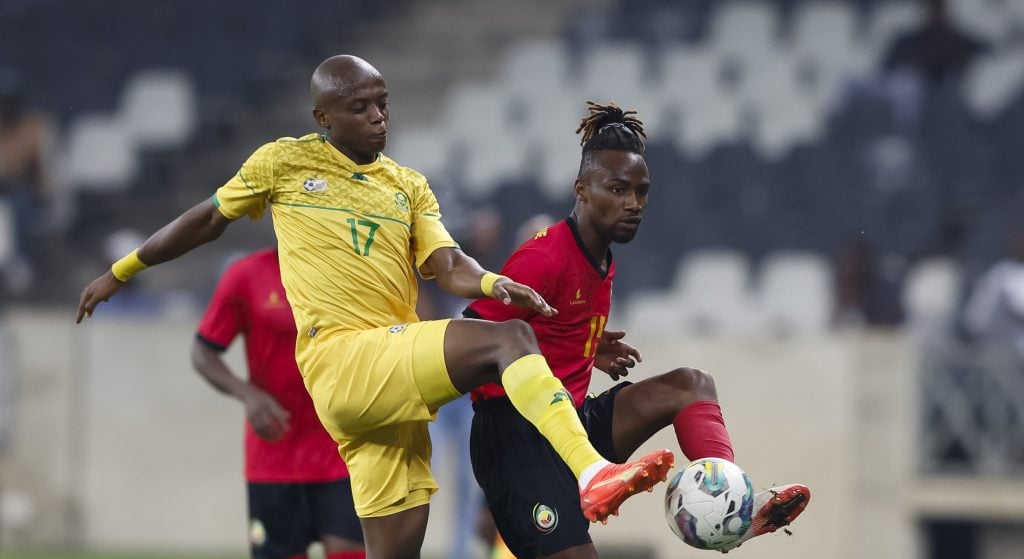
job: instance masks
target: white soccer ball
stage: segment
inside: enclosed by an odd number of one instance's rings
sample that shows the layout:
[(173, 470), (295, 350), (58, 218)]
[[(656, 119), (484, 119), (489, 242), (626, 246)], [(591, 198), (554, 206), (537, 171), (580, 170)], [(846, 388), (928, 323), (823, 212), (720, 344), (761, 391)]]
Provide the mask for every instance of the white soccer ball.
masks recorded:
[(668, 485), (665, 500), (666, 519), (673, 532), (686, 543), (699, 549), (716, 550), (735, 542), (745, 533), (751, 524), (754, 512), (754, 491), (748, 476), (740, 467), (729, 461), (717, 458), (703, 458), (695, 461), (674, 477)]

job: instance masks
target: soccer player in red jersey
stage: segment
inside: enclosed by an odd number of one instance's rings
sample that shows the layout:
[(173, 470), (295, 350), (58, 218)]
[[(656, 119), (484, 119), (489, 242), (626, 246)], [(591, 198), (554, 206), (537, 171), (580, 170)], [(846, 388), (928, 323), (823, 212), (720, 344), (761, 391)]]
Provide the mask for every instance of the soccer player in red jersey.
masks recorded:
[[(247, 419), (245, 431), (245, 474), (248, 486), (249, 532), (253, 559), (305, 559), (308, 546), (317, 540), (323, 544), (327, 559), (364, 559), (361, 528), (355, 512), (347, 468), (339, 456), (337, 446), (318, 419), (295, 360), (296, 325), (281, 281), (277, 250), (272, 248), (255, 252), (233, 263), (225, 272), (200, 323), (192, 350), (193, 367), (216, 389), (243, 402)], [(245, 339), (249, 381), (234, 375), (220, 356), (239, 334)]]
[[(496, 321), (519, 319), (531, 324), (548, 364), (570, 394), (594, 447), (610, 462), (623, 462), (660, 429), (673, 425), (681, 451), (690, 460), (711, 457), (733, 460), (733, 452), (711, 376), (700, 370), (684, 367), (634, 383), (623, 382), (595, 398), (586, 395), (594, 366), (616, 380), (642, 359), (639, 351), (623, 341), (624, 332), (605, 331), (616, 270), (609, 245), (630, 242), (638, 230), (648, 198), (650, 180), (644, 157), (643, 127), (633, 111), (625, 112), (613, 104), (605, 106), (589, 103), (590, 114), (576, 131), (583, 132), (582, 162), (574, 188), (576, 203), (568, 219), (542, 230), (512, 253), (501, 274), (531, 287), (560, 311), (556, 316), (544, 316), (529, 309), (484, 299), (471, 303), (464, 315)], [(471, 453), (475, 472), (501, 534), (510, 550), (518, 557), (597, 558), (589, 533), (589, 524), (579, 510), (574, 478), (531, 425), (519, 418), (499, 385), (488, 385), (473, 391), (475, 415), (471, 439)], [(754, 536), (772, 532), (792, 521), (805, 507), (811, 495), (805, 485), (793, 484), (760, 493), (755, 502), (756, 515), (751, 527), (734, 547)]]

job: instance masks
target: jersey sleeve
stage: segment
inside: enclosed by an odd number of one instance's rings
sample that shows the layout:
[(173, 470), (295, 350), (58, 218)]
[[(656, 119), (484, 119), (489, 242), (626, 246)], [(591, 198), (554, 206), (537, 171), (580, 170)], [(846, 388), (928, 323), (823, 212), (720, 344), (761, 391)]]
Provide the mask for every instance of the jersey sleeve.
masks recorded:
[(268, 143), (256, 150), (243, 164), (234, 177), (216, 191), (214, 201), (221, 213), (226, 217), (233, 220), (248, 215), (253, 221), (261, 218), (272, 194), (274, 181), (274, 169), (278, 150), (276, 143)]
[(225, 350), (242, 330), (245, 323), (244, 295), (242, 293), (244, 274), (238, 265), (232, 265), (224, 274), (218, 283), (214, 293), (197, 329), (197, 335), (199, 339), (221, 351)]
[(426, 264), (427, 259), (435, 250), (445, 247), (457, 248), (458, 244), (454, 240), (441, 221), (441, 214), (437, 199), (423, 176), (416, 173), (415, 180), (414, 198), (411, 209), (412, 217), (412, 246), (416, 268), (424, 279), (432, 279), (435, 275)]
[[(510, 257), (501, 270), (501, 274), (517, 282), (531, 287), (550, 303), (555, 299), (556, 285), (552, 271), (554, 264), (549, 256), (539, 249), (521, 248)], [(489, 297), (476, 300), (468, 306), (469, 316), (476, 315), (483, 319), (498, 322), (514, 319), (530, 320), (538, 314), (532, 309), (515, 305), (508, 305)]]

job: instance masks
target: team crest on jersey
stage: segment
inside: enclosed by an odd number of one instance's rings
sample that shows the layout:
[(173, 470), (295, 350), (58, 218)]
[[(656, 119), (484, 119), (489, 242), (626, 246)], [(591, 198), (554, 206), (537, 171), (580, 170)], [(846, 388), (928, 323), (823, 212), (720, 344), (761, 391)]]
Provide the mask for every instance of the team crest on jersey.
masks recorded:
[(406, 324), (402, 324), (400, 325), (396, 325), (392, 326), (388, 329), (389, 333), (396, 334), (402, 332), (406, 329), (407, 325)]
[(409, 202), (408, 198), (404, 193), (400, 192), (396, 192), (394, 196), (396, 205), (398, 209), (404, 212), (409, 212)]
[(267, 539), (267, 532), (262, 522), (257, 519), (251, 519), (249, 525), (249, 537), (250, 543), (257, 547), (259, 547), (265, 544)]
[(548, 233), (548, 228), (546, 227), (537, 232), (534, 237), (534, 239), (539, 239), (543, 237), (546, 237)]
[(313, 193), (322, 193), (326, 191), (328, 187), (326, 180), (314, 178), (307, 178), (304, 182), (304, 190)]
[(543, 504), (537, 503), (533, 509), (533, 522), (536, 528), (543, 534), (547, 534), (551, 532), (557, 527), (558, 521), (558, 515), (556, 509)]

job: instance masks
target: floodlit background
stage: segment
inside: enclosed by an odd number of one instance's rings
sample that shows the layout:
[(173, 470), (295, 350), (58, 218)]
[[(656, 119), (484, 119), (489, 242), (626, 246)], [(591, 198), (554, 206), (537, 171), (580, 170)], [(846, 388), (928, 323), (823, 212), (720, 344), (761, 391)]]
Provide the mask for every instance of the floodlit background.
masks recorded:
[[(654, 185), (644, 224), (635, 242), (614, 249), (618, 270), (611, 327), (623, 327), (648, 358), (634, 378), (689, 364), (713, 372), (740, 463), (759, 488), (797, 480), (812, 486), (813, 502), (787, 535), (760, 538), (729, 555), (744, 558), (1012, 559), (1024, 549), (1024, 28), (1024, 0), (653, 0), (389, 1), (1, 0), (0, 5), (0, 557), (115, 556), (246, 556), (241, 406), (214, 393), (191, 369), (187, 356), (197, 320), (225, 263), (242, 253), (274, 243), (270, 222), (236, 224), (219, 242), (141, 275), (82, 327), (71, 324), (82, 286), (161, 225), (214, 192), (262, 142), (313, 132), (307, 80), (320, 60), (340, 52), (362, 55), (384, 73), (392, 96), (389, 156), (428, 175), (448, 224), (470, 253), (496, 269), (515, 245), (522, 224), (538, 214), (565, 217), (580, 154), (575, 128), (589, 98), (637, 109), (649, 132), (647, 159)], [(629, 501), (619, 518), (592, 531), (604, 558), (708, 557), (677, 542), (662, 521), (661, 491)], [(454, 487), (471, 482), (455, 457), (467, 443), (456, 422), (435, 431), (435, 458), (442, 487), (433, 506), (425, 554), (456, 559), (457, 528), (474, 524), (478, 507), (457, 505)], [(460, 305), (426, 289), (424, 316), (448, 316)], [(483, 557), (482, 543), (469, 541), (470, 556)], [(676, 446), (669, 432), (649, 444)]]

